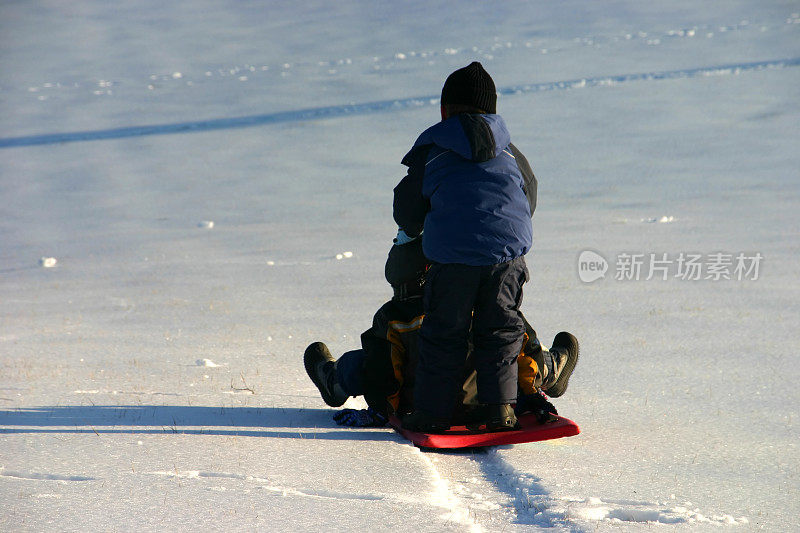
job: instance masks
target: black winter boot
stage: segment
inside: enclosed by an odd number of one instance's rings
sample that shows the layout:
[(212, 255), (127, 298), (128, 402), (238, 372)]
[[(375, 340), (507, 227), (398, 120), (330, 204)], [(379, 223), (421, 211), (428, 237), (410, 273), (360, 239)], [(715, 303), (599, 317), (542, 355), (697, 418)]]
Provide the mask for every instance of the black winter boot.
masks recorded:
[(496, 404), (488, 406), (488, 418), (486, 424), (486, 431), (490, 432), (516, 429), (518, 426), (518, 422), (514, 412), (513, 407), (509, 404)]
[(338, 383), (336, 379), (336, 362), (330, 353), (326, 345), (321, 342), (315, 342), (308, 346), (304, 354), (304, 364), (308, 375), (319, 391), (326, 404), (332, 407), (340, 407), (349, 397), (344, 391)]
[(517, 429), (519, 425), (512, 406), (509, 404), (490, 404), (488, 405), (482, 405), (476, 412), (472, 420), (465, 426), (472, 431), (493, 432)]
[(542, 390), (550, 397), (559, 397), (564, 394), (567, 388), (569, 379), (574, 369), (579, 357), (579, 344), (577, 339), (571, 334), (567, 332), (560, 332), (555, 337), (552, 345), (550, 349), (550, 354), (552, 358), (552, 369), (548, 368), (551, 372), (545, 379), (545, 381), (542, 385)]

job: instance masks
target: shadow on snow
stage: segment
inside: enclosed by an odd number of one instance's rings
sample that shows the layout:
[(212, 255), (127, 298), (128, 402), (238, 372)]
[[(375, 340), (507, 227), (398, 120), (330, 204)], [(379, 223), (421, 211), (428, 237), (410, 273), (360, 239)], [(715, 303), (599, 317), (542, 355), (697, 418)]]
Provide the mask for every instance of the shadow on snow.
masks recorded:
[(386, 428), (354, 429), (337, 427), (331, 418), (332, 409), (315, 409), (260, 407), (157, 406), (149, 405), (123, 405), (119, 406), (51, 406), (0, 410), (0, 434), (18, 433), (165, 434), (241, 436), (304, 439), (378, 441), (399, 440), (394, 432)]

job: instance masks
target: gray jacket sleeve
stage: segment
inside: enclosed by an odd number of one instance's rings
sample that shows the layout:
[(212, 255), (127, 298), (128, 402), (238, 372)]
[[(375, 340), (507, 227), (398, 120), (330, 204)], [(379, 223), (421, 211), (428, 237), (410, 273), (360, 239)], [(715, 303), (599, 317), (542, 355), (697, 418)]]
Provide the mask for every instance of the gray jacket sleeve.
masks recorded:
[(513, 144), (509, 144), (509, 148), (514, 156), (516, 160), (519, 169), (523, 176), (525, 193), (529, 203), (531, 216), (533, 216), (537, 203), (538, 182), (527, 159)]

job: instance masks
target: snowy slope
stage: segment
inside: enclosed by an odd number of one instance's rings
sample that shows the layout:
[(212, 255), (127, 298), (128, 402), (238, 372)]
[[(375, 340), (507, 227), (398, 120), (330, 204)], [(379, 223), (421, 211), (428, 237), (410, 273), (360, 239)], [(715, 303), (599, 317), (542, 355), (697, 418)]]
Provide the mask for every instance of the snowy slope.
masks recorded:
[[(415, 524), (423, 531), (635, 531), (665, 528), (680, 531), (791, 531), (796, 529), (800, 483), (797, 424), (800, 293), (795, 267), (800, 245), (800, 110), (800, 10), (795, 2), (596, 2), (575, 0), (490, 3), (282, 2), (4, 2), (0, 10), (0, 379), (0, 531), (145, 530), (393, 531)], [(540, 197), (524, 312), (546, 343), (563, 328), (580, 337), (583, 355), (568, 392), (555, 405), (583, 428), (576, 438), (469, 453), (421, 453), (388, 429), (353, 430), (336, 427), (299, 361), (305, 345), (323, 339), (336, 354), (358, 346), (358, 336), (391, 293), (382, 276), (383, 262), (395, 230), (390, 211), (392, 189), (404, 172), (399, 160), (418, 134), (438, 118), (436, 100), (446, 74), (477, 59), (491, 72), (501, 92), (498, 108), (540, 180)], [(763, 255), (758, 279), (704, 280), (662, 279), (616, 280), (614, 262), (622, 254), (718, 254)], [(605, 279), (583, 284), (578, 274), (578, 256), (592, 249), (611, 263)], [(44, 257), (58, 260), (50, 269), (38, 263)]]

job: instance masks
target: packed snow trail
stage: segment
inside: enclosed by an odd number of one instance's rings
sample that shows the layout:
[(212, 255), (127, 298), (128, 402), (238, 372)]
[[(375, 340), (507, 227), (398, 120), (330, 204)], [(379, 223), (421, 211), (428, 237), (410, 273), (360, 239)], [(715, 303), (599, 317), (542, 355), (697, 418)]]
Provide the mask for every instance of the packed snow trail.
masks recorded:
[[(5, 138), (0, 138), (0, 148), (23, 147), (160, 135), (204, 132), (336, 118), (412, 109), (439, 104), (439, 95), (428, 95), (363, 103), (328, 106), (238, 117), (203, 120), (156, 125), (133, 126), (90, 131), (57, 133)], [(800, 57), (753, 62), (748, 62), (684, 69), (582, 78), (569, 80), (501, 87), (497, 91), (501, 96), (617, 85), (634, 81), (684, 79), (723, 75), (734, 75), (744, 72), (768, 69), (780, 69), (800, 66)]]
[[(667, 495), (661, 501), (643, 501), (604, 499), (589, 495), (552, 495), (533, 474), (517, 470), (507, 459), (514, 447), (504, 446), (468, 451), (421, 451), (423, 459), (431, 472), (432, 490), (430, 504), (439, 505), (450, 510), (442, 519), (461, 524), (473, 531), (492, 531), (495, 525), (513, 523), (522, 529), (531, 527), (555, 531), (593, 531), (601, 524), (638, 523), (650, 525), (697, 526), (744, 525), (750, 523), (746, 517), (735, 517), (728, 513), (701, 509), (689, 502), (680, 501), (673, 495)], [(515, 446), (541, 448), (551, 452), (558, 443), (551, 442)]]

